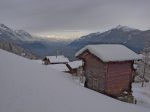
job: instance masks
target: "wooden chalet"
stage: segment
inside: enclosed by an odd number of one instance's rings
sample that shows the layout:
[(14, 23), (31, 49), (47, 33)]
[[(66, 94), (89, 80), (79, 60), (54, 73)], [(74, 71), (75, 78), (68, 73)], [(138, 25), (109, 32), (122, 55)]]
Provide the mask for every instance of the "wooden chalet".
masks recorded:
[(76, 57), (80, 59), (83, 59), (84, 63), (84, 74), (86, 78), (85, 86), (92, 89), (105, 94), (115, 97), (119, 97), (124, 91), (131, 92), (132, 77), (133, 67), (134, 60), (138, 60), (142, 58), (137, 55), (137, 54), (126, 47), (122, 45), (116, 44), (104, 44), (100, 45), (89, 45), (83, 48), (76, 53)]
[(83, 66), (83, 61), (81, 60), (75, 60), (77, 61), (73, 61), (66, 64), (69, 69), (71, 74), (75, 76), (77, 76), (78, 69)]
[(57, 55), (59, 56), (46, 56), (43, 60), (43, 61), (46, 65), (49, 64), (65, 64), (69, 62), (69, 59), (66, 57), (62, 55)]

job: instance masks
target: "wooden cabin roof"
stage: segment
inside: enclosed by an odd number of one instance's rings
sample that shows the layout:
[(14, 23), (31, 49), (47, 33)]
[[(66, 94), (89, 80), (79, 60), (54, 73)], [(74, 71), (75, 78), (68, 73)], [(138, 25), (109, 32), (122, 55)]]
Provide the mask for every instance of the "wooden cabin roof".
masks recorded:
[(62, 55), (58, 55), (60, 56), (46, 56), (50, 61), (52, 63), (68, 63), (69, 61), (69, 59)]
[(111, 62), (120, 61), (124, 61), (137, 60), (141, 59), (141, 56), (140, 56), (133, 51), (123, 45), (117, 44), (101, 44), (99, 45), (88, 45), (83, 48), (76, 53), (76, 56), (78, 56), (83, 53), (83, 52), (87, 50), (91, 53), (93, 54), (100, 59), (105, 62)]
[(68, 63), (69, 66), (73, 69), (80, 68), (78, 67), (83, 66), (83, 61), (81, 60), (76, 60), (78, 61), (73, 61)]

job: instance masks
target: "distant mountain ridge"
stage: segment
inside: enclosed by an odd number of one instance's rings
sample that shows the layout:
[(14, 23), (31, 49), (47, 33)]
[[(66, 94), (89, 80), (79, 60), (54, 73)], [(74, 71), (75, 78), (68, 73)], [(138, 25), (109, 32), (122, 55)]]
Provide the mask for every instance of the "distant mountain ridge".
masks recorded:
[(16, 32), (18, 36), (22, 37), (22, 40), (27, 41), (29, 41), (34, 38), (31, 36), (32, 35), (27, 32), (23, 30), (15, 30), (15, 32)]
[[(67, 40), (61, 40), (45, 38), (41, 38), (32, 36), (31, 34), (23, 30), (14, 30), (8, 27), (3, 24), (0, 24), (0, 43), (5, 43), (10, 44), (16, 47), (22, 48), (27, 53), (31, 52), (33, 54), (38, 57), (40, 56), (41, 58), (45, 56), (46, 55), (52, 55), (56, 54), (56, 51), (59, 50), (61, 52), (64, 46), (65, 46), (71, 41)], [(5, 48), (2, 45), (4, 45), (5, 44), (1, 44), (1, 47), (1, 48)]]
[[(100, 33), (99, 32), (88, 34), (90, 35), (83, 36), (80, 38), (75, 40), (66, 47), (66, 51), (71, 51), (71, 54), (68, 55), (69, 57), (74, 58), (74, 54), (80, 49), (85, 46), (91, 44), (122, 44), (128, 47), (134, 51), (138, 53), (142, 51), (144, 47), (146, 41), (150, 41), (150, 30), (144, 31), (143, 31), (125, 26), (118, 25), (118, 26), (107, 31)], [(66, 52), (65, 54), (67, 54)]]
[(38, 57), (38, 56), (25, 49), (18, 45), (20, 43), (23, 41), (25, 41), (20, 34), (20, 32), (16, 33), (18, 32), (12, 30), (12, 29), (8, 27), (3, 24), (0, 24), (0, 48), (8, 51), (22, 56), (28, 58), (33, 59), (37, 59)]
[[(145, 43), (150, 41), (150, 30), (143, 31), (133, 28), (131, 28), (127, 26), (123, 26), (119, 25), (116, 27), (104, 32), (100, 33), (101, 32), (92, 33), (88, 35), (83, 36), (80, 38), (73, 40), (75, 41), (70, 40), (66, 40), (51, 38), (36, 38), (34, 37), (29, 33), (23, 30), (13, 30), (3, 24), (0, 24), (0, 40), (1, 48), (5, 49), (4, 48), (2, 43), (7, 43), (8, 46), (9, 44), (15, 47), (17, 47), (23, 49), (24, 53), (26, 50), (26, 54), (34, 54), (35, 57), (39, 57), (41, 58), (47, 55), (56, 55), (56, 53), (62, 54), (68, 57), (72, 60), (76, 58), (74, 56), (77, 51), (83, 47), (90, 44), (122, 44), (128, 47), (134, 51), (138, 53), (142, 51), (144, 47)], [(23, 52), (20, 49), (20, 52), (18, 51), (19, 54)]]

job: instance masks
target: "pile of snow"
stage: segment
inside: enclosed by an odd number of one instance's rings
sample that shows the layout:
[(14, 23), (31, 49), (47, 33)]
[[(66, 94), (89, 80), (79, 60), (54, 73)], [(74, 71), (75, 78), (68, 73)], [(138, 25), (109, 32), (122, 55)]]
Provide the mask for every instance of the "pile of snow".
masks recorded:
[(137, 69), (138, 68), (138, 64), (133, 63), (135, 64), (133, 64), (134, 69)]
[(106, 62), (121, 61), (137, 60), (141, 59), (141, 56), (140, 56), (128, 48), (123, 45), (117, 44), (103, 44), (99, 45), (88, 45), (83, 48), (76, 53), (76, 56), (78, 56), (83, 53), (83, 52), (87, 50), (91, 52), (93, 54), (99, 58), (103, 61)]
[(54, 69), (58, 71), (64, 72), (68, 72), (69, 70), (67, 66), (65, 65), (67, 64), (50, 64), (46, 66)]
[(118, 101), (107, 96), (101, 94), (92, 90), (80, 86), (72, 81), (73, 80), (69, 74), (61, 72), (58, 72), (45, 66), (38, 64), (34, 62), (15, 55), (4, 51), (0, 50), (0, 112), (101, 112), (150, 112), (150, 109), (138, 106), (133, 104), (129, 104), (124, 102)]
[(137, 101), (137, 105), (141, 105), (150, 109), (150, 83), (146, 83), (145, 82), (144, 87), (141, 87), (141, 83), (136, 83), (132, 84), (132, 86), (133, 94)]
[(58, 55), (60, 56), (46, 56), (50, 61), (50, 63), (68, 63), (69, 62), (68, 58), (67, 58), (62, 55)]
[(40, 59), (36, 60), (34, 60), (32, 61), (40, 64), (44, 64), (44, 62)]
[(76, 60), (78, 61), (73, 61), (68, 63), (69, 66), (73, 69), (80, 68), (78, 67), (83, 66), (83, 61), (81, 60)]

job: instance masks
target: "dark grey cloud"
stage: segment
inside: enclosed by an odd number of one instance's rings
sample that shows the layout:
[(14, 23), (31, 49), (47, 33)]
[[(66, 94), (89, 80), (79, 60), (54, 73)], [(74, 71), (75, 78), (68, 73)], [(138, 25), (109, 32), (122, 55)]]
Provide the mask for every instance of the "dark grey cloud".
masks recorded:
[(0, 22), (5, 24), (13, 28), (18, 29), (24, 29), (32, 33), (37, 34), (35, 33), (50, 32), (58, 32), (70, 30), (77, 30), (99, 31), (107, 29), (115, 26), (119, 24), (126, 25), (142, 29), (149, 29), (150, 27), (150, 0), (0, 0)]

